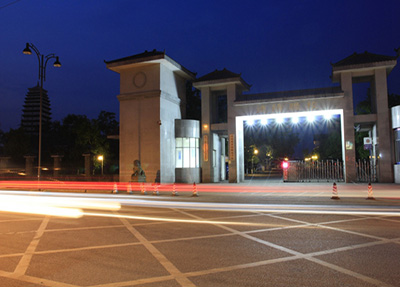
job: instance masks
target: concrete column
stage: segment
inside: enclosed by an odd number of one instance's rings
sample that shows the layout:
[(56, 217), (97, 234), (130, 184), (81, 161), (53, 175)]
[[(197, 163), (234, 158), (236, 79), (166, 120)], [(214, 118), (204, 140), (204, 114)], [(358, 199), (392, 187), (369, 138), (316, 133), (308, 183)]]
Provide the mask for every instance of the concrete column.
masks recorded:
[(92, 154), (90, 153), (86, 153), (81, 155), (84, 156), (85, 164), (85, 176), (87, 177), (91, 176), (92, 168), (92, 163), (91, 158)]
[(240, 131), (243, 130), (243, 126), (237, 125), (236, 115), (234, 107), (234, 102), (236, 98), (236, 84), (232, 84), (227, 87), (227, 96), (228, 130), (228, 143), (229, 165), (229, 183), (237, 183), (244, 180), (244, 176), (243, 163), (241, 159), (243, 156), (243, 137)]
[(386, 68), (380, 68), (375, 70), (374, 84), (376, 93), (377, 123), (378, 147), (379, 156), (378, 161), (378, 182), (389, 183), (393, 182), (393, 166), (391, 148), (392, 139), (391, 138), (391, 129), (389, 111), (388, 105), (387, 82)]
[(51, 157), (52, 157), (54, 161), (53, 166), (53, 176), (55, 177), (59, 176), (59, 172), (61, 168), (61, 161), (63, 157), (62, 155), (51, 155)]
[(25, 160), (25, 174), (28, 176), (32, 176), (34, 173), (34, 160), (36, 156), (30, 155), (26, 155), (28, 156), (24, 156)]
[(202, 182), (207, 183), (212, 182), (213, 176), (212, 154), (213, 150), (213, 136), (211, 132), (211, 113), (212, 115), (211, 106), (211, 96), (210, 89), (207, 87), (201, 89), (201, 93), (202, 123), (201, 132), (202, 130), (202, 146), (201, 144), (202, 152), (201, 164), (202, 168)]
[(352, 78), (351, 72), (343, 72), (341, 75), (341, 87), (344, 93), (344, 105), (343, 109), (342, 130), (342, 146), (344, 147), (343, 154), (344, 165), (345, 173), (345, 181), (348, 183), (356, 181), (356, 170), (355, 161), (356, 157), (355, 146), (354, 121), (353, 103), (353, 99)]

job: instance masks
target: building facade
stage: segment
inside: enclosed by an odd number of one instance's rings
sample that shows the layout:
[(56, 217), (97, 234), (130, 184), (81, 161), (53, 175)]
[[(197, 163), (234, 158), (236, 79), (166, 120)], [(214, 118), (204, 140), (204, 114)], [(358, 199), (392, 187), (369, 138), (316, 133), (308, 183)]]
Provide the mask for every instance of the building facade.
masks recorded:
[[(354, 54), (332, 65), (332, 81), (340, 85), (332, 87), (257, 94), (244, 94), (251, 88), (240, 75), (227, 70), (217, 70), (196, 79), (196, 75), (173, 60), (163, 52), (153, 51), (106, 62), (107, 68), (120, 74), (120, 94), (118, 98), (120, 105), (120, 181), (129, 181), (134, 160), (140, 160), (150, 182), (218, 182), (228, 179), (231, 184), (244, 181), (244, 136), (243, 127), (246, 120), (267, 119), (275, 117), (289, 117), (294, 114), (302, 116), (332, 113), (341, 116), (342, 148), (345, 182), (356, 182), (355, 127), (369, 132), (373, 145), (371, 160), (377, 165), (377, 177), (379, 182), (394, 182), (394, 162), (393, 133), (390, 111), (388, 107), (387, 77), (397, 63), (397, 57), (387, 56), (368, 53)], [(187, 81), (192, 82), (194, 87), (201, 91), (201, 123), (185, 121), (185, 90)], [(353, 85), (360, 82), (368, 82), (370, 86), (372, 113), (367, 115), (355, 115), (353, 107)], [(228, 161), (228, 178), (225, 165)]]

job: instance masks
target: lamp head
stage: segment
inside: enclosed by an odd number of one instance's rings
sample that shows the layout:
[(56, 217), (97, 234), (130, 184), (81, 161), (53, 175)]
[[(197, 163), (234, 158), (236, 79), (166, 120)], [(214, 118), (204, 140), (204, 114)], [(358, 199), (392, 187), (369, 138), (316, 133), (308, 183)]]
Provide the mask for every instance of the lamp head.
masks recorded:
[(24, 50), (23, 49), (23, 54), (30, 55), (32, 54), (32, 51), (30, 50), (29, 43), (26, 43), (26, 46)]
[(59, 58), (57, 55), (56, 60), (53, 65), (55, 67), (61, 67), (61, 64), (59, 60)]

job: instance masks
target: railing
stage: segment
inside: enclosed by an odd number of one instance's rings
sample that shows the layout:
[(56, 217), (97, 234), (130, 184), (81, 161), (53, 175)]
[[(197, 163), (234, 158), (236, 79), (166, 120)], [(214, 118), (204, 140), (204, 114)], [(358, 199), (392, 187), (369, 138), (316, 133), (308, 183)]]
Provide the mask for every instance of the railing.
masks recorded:
[[(284, 175), (284, 181), (300, 182), (325, 181), (344, 181), (343, 162), (336, 160), (326, 160), (324, 161), (292, 161), (288, 167), (286, 179)], [(356, 172), (357, 176), (356, 180), (359, 182), (377, 182), (377, 177), (376, 166), (370, 160), (358, 160), (356, 163)]]
[(308, 181), (344, 181), (343, 164), (340, 160), (327, 160), (325, 161), (300, 161), (290, 162), (290, 165), (288, 171), (287, 181), (307, 182)]
[(376, 165), (372, 162), (369, 160), (364, 160), (366, 159), (362, 160), (358, 160), (356, 163), (357, 181), (360, 182), (376, 182), (377, 180)]

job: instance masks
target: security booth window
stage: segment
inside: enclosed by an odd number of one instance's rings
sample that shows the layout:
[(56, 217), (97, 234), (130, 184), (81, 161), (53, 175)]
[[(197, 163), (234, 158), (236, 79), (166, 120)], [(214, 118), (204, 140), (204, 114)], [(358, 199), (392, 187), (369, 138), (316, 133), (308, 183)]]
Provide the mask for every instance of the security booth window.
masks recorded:
[(175, 155), (176, 159), (176, 168), (199, 168), (199, 138), (176, 138), (176, 151)]
[(397, 164), (400, 164), (400, 128), (399, 128), (395, 130), (394, 131), (395, 148), (395, 160)]

